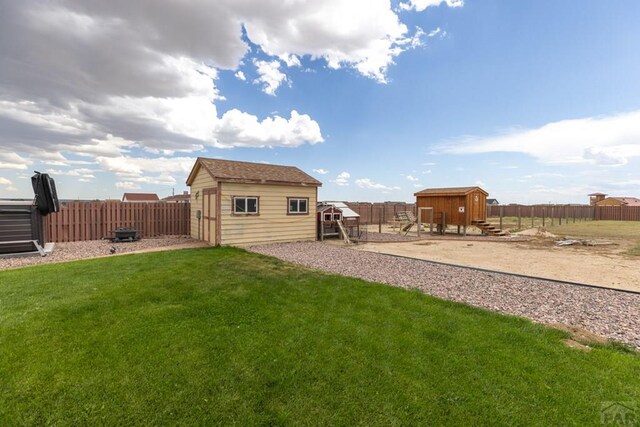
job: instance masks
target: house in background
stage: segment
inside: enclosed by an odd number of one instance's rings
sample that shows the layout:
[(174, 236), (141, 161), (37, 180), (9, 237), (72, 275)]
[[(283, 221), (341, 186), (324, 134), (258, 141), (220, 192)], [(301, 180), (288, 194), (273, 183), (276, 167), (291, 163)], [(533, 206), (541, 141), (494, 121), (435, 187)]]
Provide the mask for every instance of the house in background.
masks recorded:
[(191, 199), (191, 197), (188, 191), (184, 191), (183, 194), (174, 195), (163, 198), (161, 201), (169, 203), (190, 203)]
[(596, 202), (595, 206), (640, 206), (640, 199), (633, 197), (606, 197)]
[(605, 199), (606, 198), (606, 194), (598, 192), (596, 192), (588, 195), (590, 199), (590, 206), (594, 206), (599, 202)]
[(491, 198), (487, 198), (486, 201), (487, 205), (498, 205), (500, 204), (497, 199)]
[(160, 200), (157, 194), (153, 193), (124, 193), (122, 198), (122, 202), (152, 203), (157, 202)]
[(262, 243), (312, 240), (316, 240), (316, 214), (317, 192), (322, 183), (296, 167), (205, 158), (198, 157), (186, 181), (191, 190), (191, 237), (206, 241), (213, 245), (236, 245)]

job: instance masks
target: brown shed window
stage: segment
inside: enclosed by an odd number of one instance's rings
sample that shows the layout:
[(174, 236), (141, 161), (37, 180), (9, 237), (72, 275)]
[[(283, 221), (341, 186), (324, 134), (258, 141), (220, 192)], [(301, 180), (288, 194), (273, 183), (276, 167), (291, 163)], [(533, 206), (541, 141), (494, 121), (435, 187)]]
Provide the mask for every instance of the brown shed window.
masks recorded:
[(241, 215), (253, 215), (258, 214), (259, 208), (258, 197), (233, 197), (233, 213)]
[(290, 197), (288, 200), (288, 214), (309, 214), (308, 205), (308, 198), (294, 198)]

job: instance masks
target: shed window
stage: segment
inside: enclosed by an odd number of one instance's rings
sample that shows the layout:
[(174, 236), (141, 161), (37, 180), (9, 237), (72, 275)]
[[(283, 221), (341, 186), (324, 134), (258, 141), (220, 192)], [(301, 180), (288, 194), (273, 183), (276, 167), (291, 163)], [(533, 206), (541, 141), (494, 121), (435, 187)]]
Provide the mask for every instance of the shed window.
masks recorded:
[(308, 214), (308, 198), (288, 198), (288, 214)]
[(324, 216), (324, 220), (327, 221), (331, 221), (332, 217), (332, 214), (330, 213), (325, 213)]
[(342, 218), (340, 213), (334, 213), (333, 217), (334, 221), (340, 221)]
[(258, 197), (233, 197), (233, 214), (258, 214)]

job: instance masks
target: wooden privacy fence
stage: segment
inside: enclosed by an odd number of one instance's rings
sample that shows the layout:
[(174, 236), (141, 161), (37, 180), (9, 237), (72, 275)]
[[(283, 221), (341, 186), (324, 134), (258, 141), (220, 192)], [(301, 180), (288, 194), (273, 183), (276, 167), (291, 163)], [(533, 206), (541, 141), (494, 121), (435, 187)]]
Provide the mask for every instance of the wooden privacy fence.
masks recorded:
[(596, 206), (594, 219), (599, 220), (607, 220), (630, 221), (640, 221), (640, 206)]
[(508, 205), (487, 205), (487, 217), (497, 217), (501, 216), (508, 217), (526, 217), (549, 218), (567, 218), (590, 219), (594, 219), (594, 207), (587, 205), (523, 205), (512, 204)]
[(87, 202), (80, 201), (63, 203), (59, 212), (46, 216), (44, 225), (47, 242), (66, 242), (90, 240), (96, 240), (106, 237), (112, 237), (112, 232), (121, 227), (132, 227), (138, 230), (140, 236), (145, 238), (163, 235), (190, 235), (190, 203), (125, 203), (117, 201)]
[(381, 202), (377, 203), (365, 202), (345, 202), (346, 205), (360, 215), (360, 222), (363, 223), (375, 224), (380, 222), (385, 223), (394, 220), (396, 213), (401, 212), (410, 211), (415, 213), (415, 203), (393, 202)]
[(601, 206), (579, 205), (487, 205), (487, 217), (528, 217), (565, 219), (569, 218), (624, 221), (640, 221), (640, 206)]

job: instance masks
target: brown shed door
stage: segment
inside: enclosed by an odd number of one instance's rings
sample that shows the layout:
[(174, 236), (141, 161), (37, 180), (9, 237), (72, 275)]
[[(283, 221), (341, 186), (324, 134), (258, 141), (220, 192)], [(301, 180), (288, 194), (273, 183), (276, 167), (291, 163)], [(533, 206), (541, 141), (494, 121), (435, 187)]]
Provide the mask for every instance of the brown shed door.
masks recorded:
[(216, 237), (216, 212), (217, 188), (205, 188), (203, 191), (203, 207), (202, 214), (203, 240), (207, 241), (210, 244), (215, 245), (217, 244)]
[(482, 219), (481, 216), (481, 198), (479, 193), (478, 192), (474, 192), (471, 196), (472, 200), (472, 215), (471, 219), (474, 220), (478, 220)]

